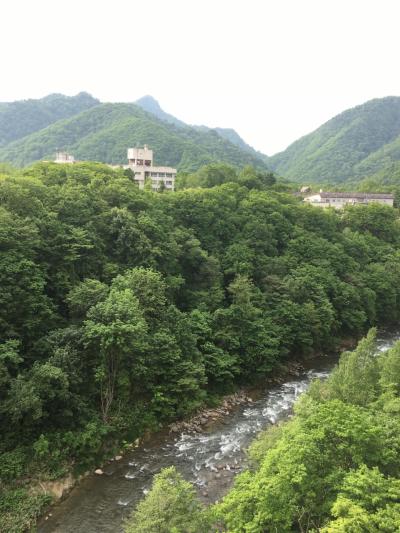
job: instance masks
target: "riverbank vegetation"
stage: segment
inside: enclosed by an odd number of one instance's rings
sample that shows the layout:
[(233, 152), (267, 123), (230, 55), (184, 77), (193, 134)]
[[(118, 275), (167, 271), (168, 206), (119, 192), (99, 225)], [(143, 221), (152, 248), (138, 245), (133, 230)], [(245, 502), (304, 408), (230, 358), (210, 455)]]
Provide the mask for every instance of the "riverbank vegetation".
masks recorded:
[[(24, 525), (30, 524), (45, 500), (33, 488), (45, 479), (57, 479), (72, 470), (78, 474), (94, 467), (120, 447), (123, 440), (131, 442), (147, 430), (155, 430), (170, 421), (189, 415), (209, 400), (235, 389), (239, 384), (259, 380), (293, 357), (336, 348), (339, 338), (360, 336), (370, 325), (397, 322), (400, 311), (400, 230), (397, 210), (377, 205), (349, 207), (344, 213), (317, 210), (284, 193), (272, 177), (250, 169), (237, 173), (234, 180), (220, 168), (204, 171), (197, 177), (211, 188), (188, 189), (173, 194), (139, 191), (126, 172), (95, 163), (64, 165), (41, 163), (17, 173), (3, 166), (0, 181), (0, 435), (0, 530), (8, 530), (23, 494), (28, 506)], [(215, 172), (217, 187), (210, 177)]]
[[(194, 489), (172, 469), (166, 469), (156, 476), (152, 489), (125, 527), (126, 533), (155, 533), (171, 531), (201, 533), (223, 531), (233, 533), (294, 532), (348, 533), (369, 532), (397, 533), (400, 522), (400, 342), (386, 353), (376, 357), (375, 332), (373, 328), (353, 352), (344, 352), (337, 367), (326, 382), (315, 381), (295, 406), (295, 416), (290, 420), (261, 434), (248, 451), (254, 467), (237, 477), (234, 487), (222, 501), (209, 509), (202, 508), (196, 500)], [(184, 494), (175, 505), (173, 495)], [(161, 487), (170, 487), (162, 493)]]

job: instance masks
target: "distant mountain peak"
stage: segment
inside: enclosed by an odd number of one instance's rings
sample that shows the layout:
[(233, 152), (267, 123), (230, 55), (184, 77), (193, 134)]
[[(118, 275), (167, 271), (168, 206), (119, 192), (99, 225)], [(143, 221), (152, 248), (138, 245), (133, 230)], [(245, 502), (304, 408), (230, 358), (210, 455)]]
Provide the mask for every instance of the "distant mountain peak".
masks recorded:
[(231, 128), (222, 128), (218, 127), (212, 128), (202, 125), (189, 125), (164, 111), (157, 100), (152, 95), (145, 95), (134, 102), (137, 105), (147, 112), (152, 114), (161, 120), (179, 127), (191, 127), (199, 131), (207, 132), (216, 132), (221, 137), (236, 146), (246, 151), (264, 159), (267, 157), (262, 154), (257, 152), (245, 142), (235, 130)]
[(135, 101), (135, 104), (150, 112), (163, 112), (163, 111), (159, 103), (153, 96), (149, 95), (144, 95), (144, 96)]
[(159, 103), (152, 95), (146, 95), (135, 101), (136, 105), (140, 107), (145, 111), (154, 115), (159, 119), (179, 127), (186, 127), (187, 125), (182, 121), (178, 119), (172, 115), (164, 111), (161, 107)]

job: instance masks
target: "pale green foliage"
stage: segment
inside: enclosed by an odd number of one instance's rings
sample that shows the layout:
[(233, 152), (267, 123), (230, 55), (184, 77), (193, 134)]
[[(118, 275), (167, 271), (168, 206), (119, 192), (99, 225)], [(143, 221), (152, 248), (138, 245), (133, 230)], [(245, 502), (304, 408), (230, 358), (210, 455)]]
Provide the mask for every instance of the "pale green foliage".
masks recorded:
[(306, 531), (321, 531), (325, 533), (398, 532), (400, 521), (400, 451), (398, 438), (400, 427), (398, 395), (399, 379), (399, 344), (380, 356), (376, 352), (376, 330), (371, 330), (353, 352), (343, 353), (338, 366), (326, 382), (316, 381), (307, 394), (303, 395), (295, 407), (295, 416), (291, 421), (262, 433), (248, 450), (256, 470), (238, 476), (233, 489), (213, 510), (215, 522), (222, 524), (229, 533), (250, 533)]
[(365, 462), (375, 461), (380, 449), (384, 442), (384, 436), (376, 423), (370, 415), (359, 411), (358, 407), (345, 404), (337, 400), (319, 404), (313, 403), (308, 405), (305, 414), (300, 410), (295, 420), (283, 426), (282, 431), (274, 443), (270, 443), (270, 437), (267, 432), (265, 447), (266, 452), (257, 471), (253, 473), (248, 472), (238, 478), (234, 488), (215, 509), (216, 516), (226, 525), (228, 531), (237, 532), (248, 531), (254, 533), (262, 533), (268, 531), (290, 532), (295, 527), (303, 531), (310, 527), (321, 527), (321, 518), (328, 513), (347, 469), (355, 468)]
[(344, 352), (341, 356), (339, 364), (332, 373), (325, 385), (312, 387), (309, 394), (318, 398), (318, 394), (327, 398), (336, 398), (348, 403), (362, 406), (366, 406), (377, 398), (379, 387), (378, 389), (379, 364), (376, 355), (376, 329), (372, 328), (369, 332), (366, 338), (362, 339), (355, 350), (351, 352)]
[(381, 375), (380, 382), (382, 389), (386, 392), (390, 392), (396, 396), (400, 396), (400, 342), (397, 342), (394, 347), (387, 351), (387, 353), (380, 357), (379, 361), (381, 366), (380, 375)]
[(174, 467), (168, 467), (155, 476), (151, 490), (144, 500), (140, 502), (137, 508), (125, 526), (125, 533), (203, 533), (208, 530), (206, 514), (197, 501), (195, 491), (192, 485), (184, 480)]
[(251, 444), (249, 448), (247, 453), (250, 458), (255, 464), (259, 464), (264, 459), (266, 455), (269, 450), (276, 446), (279, 440), (283, 436), (285, 423), (279, 423), (281, 424), (273, 425), (265, 431), (259, 434), (255, 440)]
[(365, 532), (372, 533), (379, 532), (394, 533), (399, 531), (400, 523), (400, 479), (386, 478), (376, 468), (372, 469), (362, 466), (359, 470), (349, 473), (344, 480), (342, 488), (335, 503), (332, 508), (332, 515), (337, 517), (322, 529), (320, 533), (352, 533)]

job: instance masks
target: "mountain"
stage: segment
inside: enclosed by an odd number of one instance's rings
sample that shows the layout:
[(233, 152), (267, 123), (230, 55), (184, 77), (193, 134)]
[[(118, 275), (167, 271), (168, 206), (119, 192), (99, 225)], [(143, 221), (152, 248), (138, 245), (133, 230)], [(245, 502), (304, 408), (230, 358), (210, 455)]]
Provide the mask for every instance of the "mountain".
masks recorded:
[(79, 160), (92, 160), (116, 164), (126, 162), (126, 151), (129, 146), (148, 144), (154, 151), (156, 164), (175, 166), (181, 170), (192, 171), (207, 163), (220, 161), (239, 166), (251, 165), (263, 169), (267, 168), (263, 158), (242, 149), (222, 137), (214, 130), (201, 131), (186, 125), (178, 126), (160, 119), (135, 104), (121, 103), (98, 104), (70, 118), (58, 121), (42, 129), (15, 141), (0, 149), (0, 161), (5, 161), (22, 166), (41, 159), (52, 159), (57, 148), (67, 149)]
[[(146, 111), (154, 115), (161, 120), (165, 121), (180, 127), (187, 127), (189, 125), (170, 114), (165, 112), (161, 107), (158, 101), (154, 97), (147, 95), (135, 101), (135, 104), (139, 106)], [(204, 132), (214, 130), (223, 138), (242, 149), (251, 153), (256, 156), (266, 160), (267, 156), (255, 150), (245, 142), (235, 130), (230, 128), (219, 128), (221, 127), (212, 128), (202, 125), (192, 125), (191, 127)]]
[(395, 162), (400, 160), (400, 97), (391, 96), (379, 99), (375, 99), (343, 112), (330, 120), (313, 132), (297, 140), (284, 151), (275, 155), (268, 159), (269, 165), (280, 174), (292, 180), (302, 182), (327, 182), (340, 184), (349, 180), (356, 181), (375, 173)]
[(82, 92), (74, 96), (70, 97), (59, 94), (52, 94), (40, 99), (33, 99), (4, 103), (0, 103), (0, 147), (4, 146), (13, 141), (22, 138), (51, 124), (60, 119), (68, 118), (94, 106), (98, 105), (100, 102), (87, 93)]
[(153, 96), (147, 95), (135, 101), (136, 106), (137, 105), (149, 113), (154, 115), (161, 120), (176, 125), (174, 126), (186, 127), (187, 124), (168, 113), (163, 110), (158, 102)]
[(245, 142), (235, 130), (231, 128), (224, 128), (216, 127), (215, 130), (218, 134), (240, 148), (247, 151), (258, 154), (258, 156), (267, 157), (259, 152), (258, 152)]

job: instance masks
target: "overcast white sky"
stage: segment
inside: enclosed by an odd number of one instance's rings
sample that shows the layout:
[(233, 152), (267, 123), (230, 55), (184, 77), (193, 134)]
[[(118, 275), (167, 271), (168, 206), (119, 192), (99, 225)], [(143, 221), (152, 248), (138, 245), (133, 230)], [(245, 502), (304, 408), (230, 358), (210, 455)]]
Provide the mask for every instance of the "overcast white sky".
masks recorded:
[(189, 123), (235, 128), (249, 144), (270, 155), (283, 149), (294, 140), (314, 129), (337, 113), (372, 98), (400, 94), (399, 43), (400, 1), (394, 0), (82, 0), (0, 0), (1, 29), (0, 34), (0, 101), (41, 97), (54, 91), (72, 95), (84, 90), (104, 101), (132, 101), (146, 94), (152, 94), (166, 111)]

